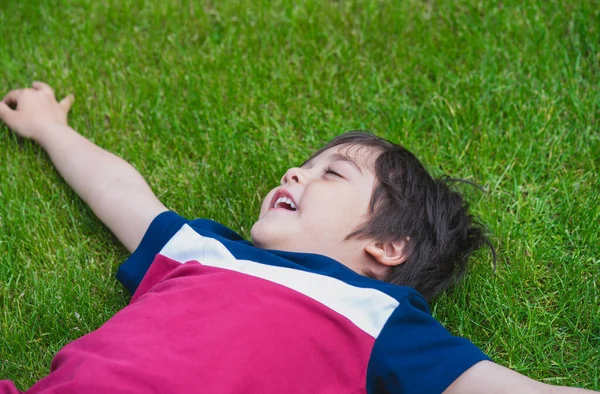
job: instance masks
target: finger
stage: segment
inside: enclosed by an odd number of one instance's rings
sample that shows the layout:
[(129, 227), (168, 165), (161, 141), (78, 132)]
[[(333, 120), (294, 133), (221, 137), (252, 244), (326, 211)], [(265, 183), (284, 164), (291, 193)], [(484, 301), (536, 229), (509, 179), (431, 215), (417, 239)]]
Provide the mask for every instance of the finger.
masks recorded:
[(37, 81), (36, 81), (32, 83), (32, 87), (36, 90), (39, 90), (51, 95), (54, 96), (54, 92), (52, 88), (47, 84), (43, 82)]
[(13, 125), (13, 120), (15, 113), (15, 111), (10, 108), (5, 102), (0, 102), (0, 119), (6, 123), (11, 129)]
[(6, 104), (9, 106), (16, 106), (18, 100), (21, 95), (25, 90), (26, 89), (16, 89), (18, 90), (13, 90), (8, 93), (3, 99), (1, 102)]
[(74, 96), (73, 94), (69, 94), (69, 95), (62, 99), (59, 103), (60, 107), (66, 112), (69, 112), (74, 101)]

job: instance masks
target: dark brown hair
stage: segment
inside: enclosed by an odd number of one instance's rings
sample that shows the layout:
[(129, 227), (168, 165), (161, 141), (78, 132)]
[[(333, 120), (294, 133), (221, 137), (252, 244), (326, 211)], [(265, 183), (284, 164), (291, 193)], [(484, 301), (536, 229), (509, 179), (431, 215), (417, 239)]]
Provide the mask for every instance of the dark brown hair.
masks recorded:
[(415, 156), (405, 148), (369, 133), (361, 131), (351, 131), (336, 137), (312, 155), (312, 159), (331, 147), (343, 145), (350, 147), (368, 147), (376, 156), (374, 169), (377, 182), (370, 203), (371, 220), (351, 232), (346, 238), (371, 238), (379, 242), (393, 242), (410, 237), (407, 247), (408, 259), (391, 270), (384, 281), (415, 288), (430, 302), (442, 292), (459, 281), (466, 272), (468, 259), (472, 252), (485, 245), (490, 246), (495, 264), (495, 251), (485, 234), (485, 228), (474, 220), (462, 195), (451, 187), (456, 180), (446, 177), (434, 179)]

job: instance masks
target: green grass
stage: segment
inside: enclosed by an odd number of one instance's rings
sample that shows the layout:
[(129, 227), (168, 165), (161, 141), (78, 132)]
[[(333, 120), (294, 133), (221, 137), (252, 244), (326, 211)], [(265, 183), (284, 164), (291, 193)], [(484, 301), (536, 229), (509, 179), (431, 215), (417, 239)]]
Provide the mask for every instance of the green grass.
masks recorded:
[[(128, 159), (144, 175), (165, 205), (188, 217), (211, 217), (248, 235), (262, 198), (289, 165), (298, 164), (327, 139), (349, 129), (369, 129), (414, 151), (435, 175), (446, 173), (478, 182), (489, 192), (485, 195), (465, 185), (474, 212), (489, 226), (500, 257), (494, 274), (488, 252), (478, 253), (467, 281), (432, 305), (436, 316), (454, 333), (468, 337), (501, 364), (548, 383), (600, 389), (600, 234), (600, 2), (595, 0), (407, 1), (260, 0), (256, 1), (20, 1), (0, 0), (0, 94), (38, 79), (51, 83), (61, 96), (74, 91), (77, 99), (70, 117), (72, 126), (96, 143)], [(113, 277), (126, 252), (54, 171), (44, 152), (32, 142), (20, 140), (0, 126), (0, 378), (10, 378), (23, 390), (47, 373), (53, 354), (65, 344), (96, 328), (127, 304), (128, 296)]]

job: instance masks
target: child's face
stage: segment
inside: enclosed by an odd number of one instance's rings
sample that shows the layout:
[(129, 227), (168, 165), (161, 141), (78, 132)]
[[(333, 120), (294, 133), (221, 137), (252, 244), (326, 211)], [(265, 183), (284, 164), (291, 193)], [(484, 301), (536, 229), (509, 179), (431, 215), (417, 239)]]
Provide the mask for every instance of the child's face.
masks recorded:
[(251, 233), (253, 241), (258, 247), (296, 252), (319, 253), (335, 259), (355, 270), (359, 271), (360, 267), (356, 266), (364, 255), (364, 242), (352, 239), (345, 240), (346, 236), (369, 218), (369, 204), (375, 184), (375, 176), (372, 168), (373, 158), (365, 154), (371, 153), (368, 148), (354, 146), (350, 147), (342, 145), (327, 150), (299, 168), (291, 168), (284, 175), (279, 186), (269, 192), (263, 202), (258, 221), (253, 225)]

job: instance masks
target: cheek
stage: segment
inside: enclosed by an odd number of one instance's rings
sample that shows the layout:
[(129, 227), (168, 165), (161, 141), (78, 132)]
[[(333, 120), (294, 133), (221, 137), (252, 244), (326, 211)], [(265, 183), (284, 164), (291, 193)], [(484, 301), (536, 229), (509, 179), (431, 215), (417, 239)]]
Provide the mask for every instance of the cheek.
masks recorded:
[[(365, 214), (368, 210), (368, 198), (365, 202), (363, 196), (353, 190), (344, 190), (341, 192), (330, 196), (312, 210), (306, 219), (310, 220), (310, 225), (321, 229), (321, 232), (333, 232), (337, 233), (342, 232), (344, 233), (352, 231), (356, 225), (360, 223)], [(348, 198), (351, 194), (355, 198)]]
[(352, 195), (349, 191), (349, 194), (355, 197), (350, 199), (346, 198), (337, 202), (335, 209), (331, 209), (331, 212), (324, 212), (324, 214), (335, 215), (335, 217), (331, 217), (332, 225), (347, 233), (354, 230), (358, 225), (362, 224), (368, 212), (370, 196), (366, 196), (361, 193), (354, 190)]

